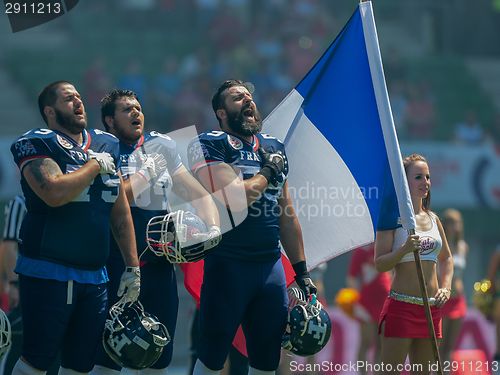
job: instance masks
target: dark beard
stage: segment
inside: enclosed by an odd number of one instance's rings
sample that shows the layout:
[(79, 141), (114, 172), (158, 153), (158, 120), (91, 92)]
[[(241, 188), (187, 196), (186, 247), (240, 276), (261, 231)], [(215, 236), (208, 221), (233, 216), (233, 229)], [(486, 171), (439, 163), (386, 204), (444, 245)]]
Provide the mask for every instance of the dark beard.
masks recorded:
[(62, 112), (55, 108), (54, 108), (56, 116), (56, 120), (59, 125), (67, 130), (73, 134), (78, 134), (82, 132), (86, 128), (87, 124), (86, 116), (84, 123), (77, 122), (74, 116), (62, 113)]
[(254, 115), (256, 122), (247, 122), (244, 118), (243, 111), (239, 112), (228, 112), (228, 125), (231, 130), (236, 134), (244, 136), (251, 136), (259, 133), (262, 129), (262, 121), (260, 113), (256, 108)]

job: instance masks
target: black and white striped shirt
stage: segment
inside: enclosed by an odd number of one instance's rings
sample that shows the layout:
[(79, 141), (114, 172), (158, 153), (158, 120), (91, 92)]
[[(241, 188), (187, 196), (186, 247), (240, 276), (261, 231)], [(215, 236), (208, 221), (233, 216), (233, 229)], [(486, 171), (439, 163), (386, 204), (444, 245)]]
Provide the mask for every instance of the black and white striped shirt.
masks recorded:
[(4, 226), (3, 237), (4, 241), (19, 241), (19, 233), (22, 222), (26, 213), (25, 198), (21, 195), (16, 195), (5, 207), (5, 221)]

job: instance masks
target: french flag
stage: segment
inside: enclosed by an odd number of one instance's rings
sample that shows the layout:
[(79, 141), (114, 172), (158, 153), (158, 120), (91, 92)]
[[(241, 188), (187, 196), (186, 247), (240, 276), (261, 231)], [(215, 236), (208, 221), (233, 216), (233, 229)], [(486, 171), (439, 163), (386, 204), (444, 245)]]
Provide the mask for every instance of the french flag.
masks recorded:
[(288, 184), (303, 231), (308, 267), (313, 268), (321, 263), (357, 247), (373, 242), (376, 230), (392, 229), (401, 224), (406, 229), (415, 229), (413, 210), (404, 170), (387, 91), (371, 1), (361, 3), (334, 41), (309, 72), (264, 121), (264, 131), (284, 140), (290, 167)]

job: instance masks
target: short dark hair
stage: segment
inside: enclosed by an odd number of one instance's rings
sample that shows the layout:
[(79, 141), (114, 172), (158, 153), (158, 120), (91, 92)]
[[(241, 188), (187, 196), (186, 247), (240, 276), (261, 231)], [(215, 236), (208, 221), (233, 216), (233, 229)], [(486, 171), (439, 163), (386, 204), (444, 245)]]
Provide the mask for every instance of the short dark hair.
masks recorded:
[(56, 81), (51, 83), (44, 88), (41, 92), (38, 97), (38, 105), (40, 113), (45, 123), (48, 124), (47, 118), (44, 112), (44, 108), (47, 106), (54, 106), (57, 99), (57, 89), (62, 85), (66, 84), (73, 85), (70, 81), (59, 80), (61, 81)]
[(134, 91), (121, 89), (114, 89), (101, 99), (101, 120), (103, 124), (106, 131), (109, 131), (109, 127), (105, 121), (105, 117), (108, 116), (114, 117), (116, 106), (115, 101), (123, 97), (132, 98), (139, 100), (137, 95)]

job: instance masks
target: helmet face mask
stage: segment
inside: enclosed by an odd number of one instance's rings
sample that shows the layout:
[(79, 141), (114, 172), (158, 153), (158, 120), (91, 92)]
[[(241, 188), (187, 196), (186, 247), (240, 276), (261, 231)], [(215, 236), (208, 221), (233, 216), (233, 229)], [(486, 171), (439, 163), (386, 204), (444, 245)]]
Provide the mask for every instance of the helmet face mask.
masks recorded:
[[(321, 304), (314, 298), (311, 302), (306, 302), (305, 299), (297, 298), (291, 298), (291, 306), (288, 317), (287, 329), (282, 341), (282, 347), (287, 350), (299, 356), (308, 356), (313, 355), (320, 351), (327, 343), (331, 334), (331, 322), (328, 314), (323, 308)], [(291, 288), (293, 293), (296, 295), (301, 293), (293, 290), (297, 288)]]
[(205, 254), (205, 249), (204, 244), (194, 238), (192, 234), (206, 232), (207, 228), (204, 222), (196, 215), (188, 211), (179, 210), (162, 216), (155, 216), (149, 220), (146, 231), (146, 240), (148, 244), (148, 248), (156, 255), (160, 257), (166, 257), (170, 263), (180, 263), (193, 262), (203, 258)]
[(137, 369), (147, 368), (154, 364), (159, 358), (163, 351), (163, 348), (171, 341), (170, 336), (165, 326), (154, 316), (145, 312), (141, 304), (137, 302), (131, 304), (119, 302), (110, 308), (109, 317), (106, 322), (103, 337), (103, 345), (106, 352), (119, 366), (128, 368)]
[(11, 340), (11, 327), (10, 322), (4, 311), (0, 309), (0, 359), (7, 353), (11, 346), (12, 341)]

